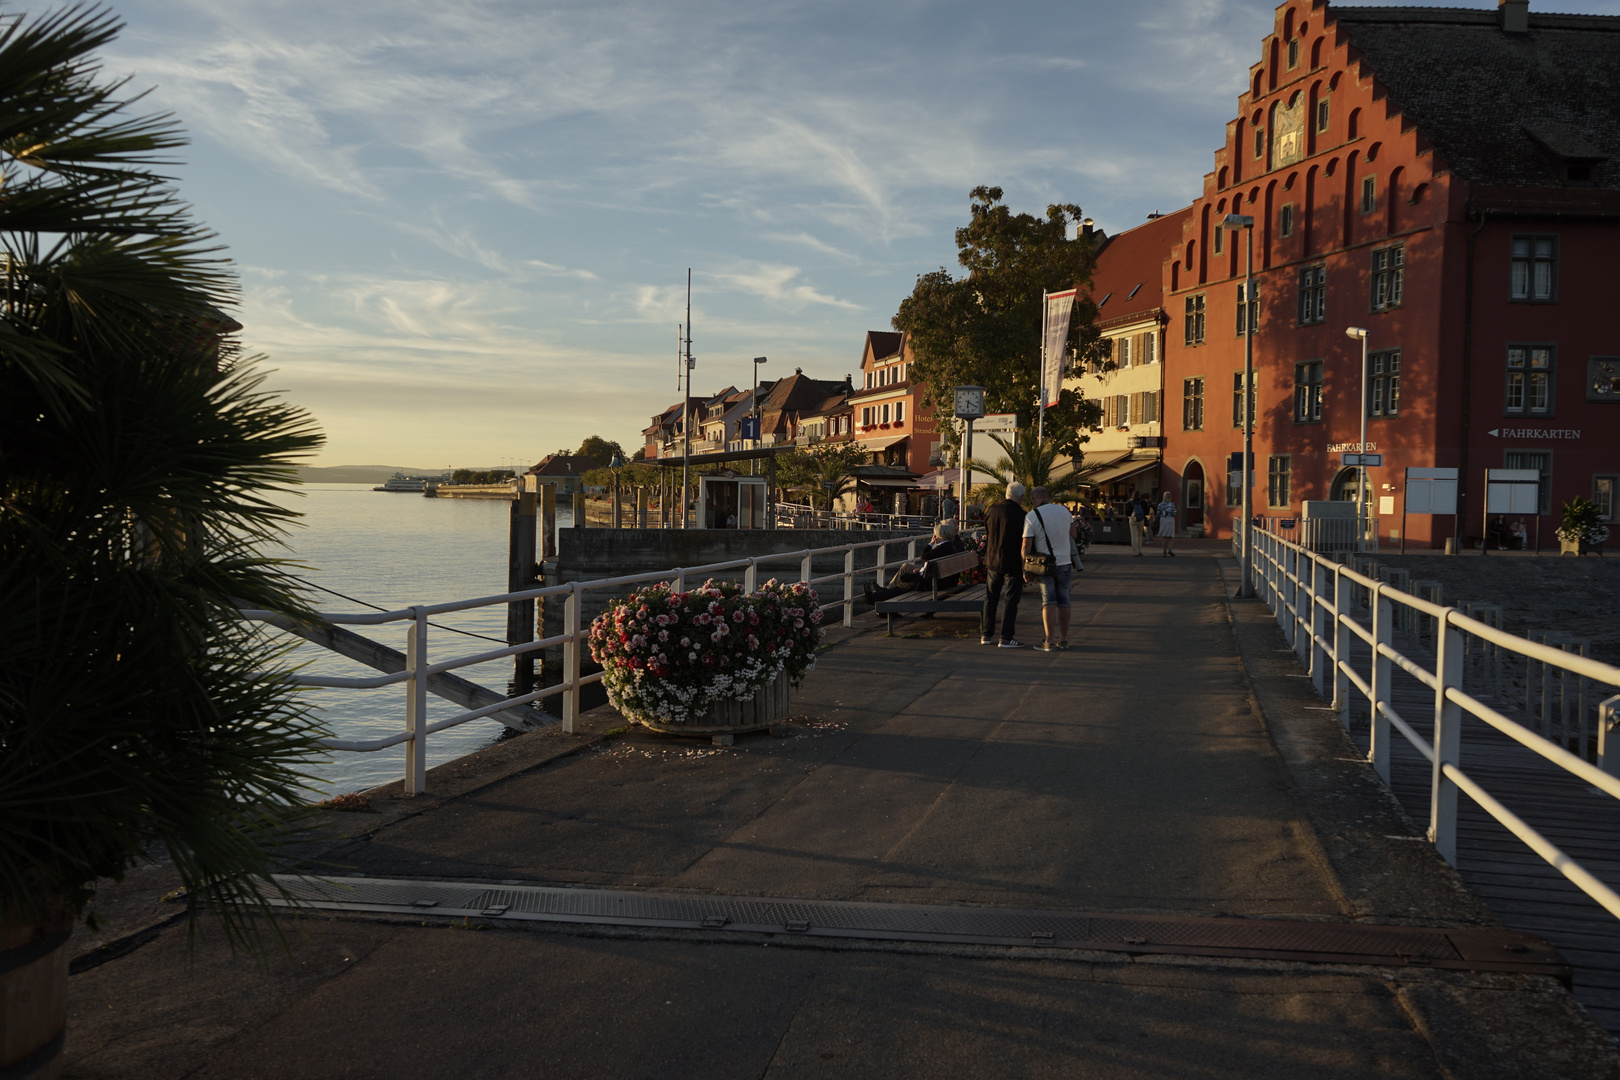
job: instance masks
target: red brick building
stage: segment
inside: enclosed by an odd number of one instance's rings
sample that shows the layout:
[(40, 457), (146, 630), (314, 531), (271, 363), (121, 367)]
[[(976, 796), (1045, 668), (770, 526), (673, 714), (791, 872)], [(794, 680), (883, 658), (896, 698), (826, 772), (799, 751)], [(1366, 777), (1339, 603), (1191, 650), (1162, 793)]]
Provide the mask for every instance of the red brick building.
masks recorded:
[(919, 475), (930, 472), (929, 456), (940, 439), (933, 411), (923, 404), (925, 385), (911, 378), (912, 355), (906, 333), (870, 330), (866, 336), (859, 372), (848, 404), (852, 411), (855, 443), (872, 455), (871, 463), (897, 466)]
[[(1297, 516), (1303, 501), (1353, 497), (1357, 479), (1340, 455), (1357, 450), (1363, 390), (1361, 345), (1344, 334), (1348, 326), (1368, 330), (1367, 450), (1383, 453), (1383, 466), (1369, 471), (1372, 506), (1384, 544), (1398, 538), (1404, 467), (1461, 468), (1459, 529), (1466, 538), (1481, 534), (1484, 469), (1536, 468), (1543, 476), (1541, 533), (1549, 542), (1563, 501), (1594, 497), (1613, 521), (1620, 464), (1620, 330), (1611, 312), (1620, 242), (1620, 17), (1535, 14), (1520, 0), (1503, 0), (1499, 11), (1334, 7), (1322, 0), (1282, 4), (1216, 159), (1164, 269), (1165, 306), (1173, 319), (1165, 336), (1165, 486), (1204, 488), (1206, 535), (1229, 536), (1240, 494), (1227, 480), (1228, 457), (1241, 449), (1242, 300), (1240, 294), (1249, 237), (1220, 227), (1228, 212), (1254, 217), (1256, 412), (1254, 510), (1260, 515)], [(1408, 543), (1437, 545), (1454, 532), (1453, 518), (1414, 516), (1407, 521)]]

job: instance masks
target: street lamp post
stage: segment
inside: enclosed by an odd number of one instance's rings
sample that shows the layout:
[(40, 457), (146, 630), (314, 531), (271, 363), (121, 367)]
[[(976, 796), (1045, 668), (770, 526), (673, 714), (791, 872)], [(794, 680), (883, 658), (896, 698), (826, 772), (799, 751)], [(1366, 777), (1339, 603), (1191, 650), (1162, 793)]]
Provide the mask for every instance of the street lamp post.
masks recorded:
[[(759, 449), (762, 443), (762, 433), (760, 429), (761, 418), (758, 393), (759, 385), (759, 365), (766, 363), (768, 358), (762, 356), (753, 358), (753, 391), (751, 400), (754, 422), (754, 433), (755, 451)], [(757, 460), (751, 462), (750, 475), (756, 475)]]
[(1367, 428), (1368, 354), (1368, 329), (1357, 327), (1349, 327), (1344, 331), (1348, 337), (1360, 340), (1362, 356), (1361, 387), (1361, 413), (1357, 463), (1358, 541), (1355, 550), (1364, 551), (1367, 539), (1367, 501), (1368, 495), (1366, 483)]
[(609, 463), (609, 467), (613, 475), (613, 495), (612, 524), (614, 529), (621, 528), (620, 474), (625, 464), (624, 460), (620, 454), (615, 453)]
[(1253, 265), (1253, 235), (1254, 217), (1250, 215), (1228, 214), (1223, 221), (1224, 228), (1243, 228), (1247, 236), (1246, 274), (1243, 295), (1240, 299), (1240, 311), (1244, 319), (1245, 359), (1243, 414), (1244, 445), (1242, 465), (1241, 532), (1242, 557), (1238, 597), (1253, 597), (1255, 593), (1251, 577), (1251, 550), (1253, 519), (1252, 509), (1253, 473), (1253, 426), (1255, 413), (1253, 339), (1256, 321), (1254, 317), (1255, 287)]

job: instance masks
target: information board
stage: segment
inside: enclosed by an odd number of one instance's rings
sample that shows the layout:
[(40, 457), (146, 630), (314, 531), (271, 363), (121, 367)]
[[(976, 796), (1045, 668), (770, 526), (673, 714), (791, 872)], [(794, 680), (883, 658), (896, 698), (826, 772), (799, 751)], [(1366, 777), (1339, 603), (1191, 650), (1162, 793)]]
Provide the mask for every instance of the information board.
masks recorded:
[(1410, 467), (1406, 469), (1405, 492), (1405, 512), (1409, 514), (1455, 514), (1457, 510), (1457, 494), (1459, 471), (1454, 468), (1422, 468)]

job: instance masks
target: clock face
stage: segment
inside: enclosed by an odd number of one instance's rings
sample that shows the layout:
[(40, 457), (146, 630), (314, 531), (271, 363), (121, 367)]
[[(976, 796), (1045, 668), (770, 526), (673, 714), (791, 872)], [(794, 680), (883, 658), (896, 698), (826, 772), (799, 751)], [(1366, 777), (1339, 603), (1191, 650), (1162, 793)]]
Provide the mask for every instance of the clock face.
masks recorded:
[(984, 415), (984, 392), (982, 388), (976, 387), (963, 387), (956, 389), (955, 414), (958, 418), (967, 419), (978, 419)]

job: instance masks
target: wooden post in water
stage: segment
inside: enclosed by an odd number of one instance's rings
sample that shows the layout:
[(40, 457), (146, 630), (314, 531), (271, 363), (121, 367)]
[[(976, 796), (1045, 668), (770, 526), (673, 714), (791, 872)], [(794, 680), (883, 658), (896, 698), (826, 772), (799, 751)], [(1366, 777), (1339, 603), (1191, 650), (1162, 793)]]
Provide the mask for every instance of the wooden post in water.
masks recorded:
[(586, 496), (584, 492), (577, 492), (572, 495), (572, 510), (575, 528), (587, 528), (587, 519)]
[(537, 515), (540, 537), (537, 546), (538, 561), (557, 556), (556, 517), (556, 486), (552, 484), (543, 484), (538, 487), (537, 500)]
[[(537, 491), (524, 490), (512, 501), (510, 514), (508, 591), (515, 592), (537, 588), (539, 577), (536, 544), (538, 532)], [(509, 602), (506, 639), (509, 646), (534, 641), (535, 601), (529, 600)], [(516, 693), (520, 695), (532, 692), (535, 688), (534, 654), (522, 654), (514, 658), (514, 681)]]
[(636, 527), (642, 529), (648, 528), (648, 506), (649, 500), (647, 487), (643, 486), (636, 486)]

